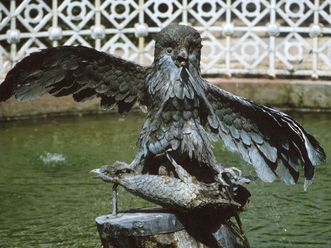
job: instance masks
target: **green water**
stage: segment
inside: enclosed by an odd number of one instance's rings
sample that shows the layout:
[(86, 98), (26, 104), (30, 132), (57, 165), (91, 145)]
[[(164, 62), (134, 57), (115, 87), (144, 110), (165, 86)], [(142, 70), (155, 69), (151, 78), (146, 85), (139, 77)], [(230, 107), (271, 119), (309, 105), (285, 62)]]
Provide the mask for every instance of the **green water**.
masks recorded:
[[(61, 118), (0, 123), (0, 247), (99, 247), (99, 240), (95, 225), (95, 217), (111, 211), (111, 186), (93, 178), (88, 172), (92, 169), (117, 160), (131, 161), (135, 152), (135, 144), (139, 130), (143, 122), (143, 116), (131, 114), (124, 118), (117, 115), (110, 115), (83, 117)], [(248, 186), (253, 195), (247, 211), (242, 214), (244, 225), (252, 247), (331, 247), (331, 192), (329, 180), (331, 176), (330, 159), (325, 165), (318, 168), (315, 182), (307, 193), (303, 193), (302, 178), (299, 185), (288, 187), (279, 182), (268, 184), (259, 182)], [(327, 154), (331, 154), (331, 114), (296, 114), (295, 117), (313, 134), (320, 140)], [(246, 173), (253, 172), (235, 155), (227, 152), (219, 145), (215, 145), (215, 151), (219, 160), (230, 166), (240, 166)], [(153, 205), (130, 195), (122, 190), (120, 194), (120, 209)], [(47, 161), (47, 159), (60, 161)]]

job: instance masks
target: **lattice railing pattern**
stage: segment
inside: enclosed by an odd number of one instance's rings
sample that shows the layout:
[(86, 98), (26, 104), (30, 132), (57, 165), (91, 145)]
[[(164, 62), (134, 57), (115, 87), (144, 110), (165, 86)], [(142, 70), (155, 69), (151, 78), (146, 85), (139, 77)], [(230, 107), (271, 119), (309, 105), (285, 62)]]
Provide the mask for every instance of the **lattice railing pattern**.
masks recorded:
[(55, 0), (51, 1), (35, 0), (5, 0), (0, 2), (0, 77), (4, 76), (5, 72), (24, 56), (36, 50), (50, 46), (80, 44), (118, 55), (139, 63), (150, 64), (153, 59), (153, 46), (152, 35), (163, 27), (173, 22), (191, 25), (200, 31), (203, 37), (203, 46), (202, 66), (203, 72), (208, 74), (243, 75), (268, 75), (273, 77), (287, 75), (312, 77), (331, 76), (331, 0), (180, 0), (79, 0)]

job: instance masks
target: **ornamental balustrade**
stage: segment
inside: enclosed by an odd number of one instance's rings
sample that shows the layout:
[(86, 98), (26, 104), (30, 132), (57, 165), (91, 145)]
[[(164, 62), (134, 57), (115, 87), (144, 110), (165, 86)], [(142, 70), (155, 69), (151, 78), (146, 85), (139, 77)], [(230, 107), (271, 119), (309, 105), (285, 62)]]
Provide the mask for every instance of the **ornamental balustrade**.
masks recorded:
[(40, 0), (1, 0), (0, 5), (0, 77), (4, 77), (5, 73), (17, 62), (30, 53), (46, 47), (62, 45), (83, 45), (114, 54), (139, 63), (150, 64), (153, 59), (153, 34), (172, 22), (190, 25), (200, 31), (203, 38), (202, 69), (205, 74), (214, 75), (241, 76), (249, 74), (256, 76), (275, 76), (312, 77), (331, 77), (331, 0), (232, 0), (109, 0), (102, 1), (98, 0), (61, 0), (46, 1)]

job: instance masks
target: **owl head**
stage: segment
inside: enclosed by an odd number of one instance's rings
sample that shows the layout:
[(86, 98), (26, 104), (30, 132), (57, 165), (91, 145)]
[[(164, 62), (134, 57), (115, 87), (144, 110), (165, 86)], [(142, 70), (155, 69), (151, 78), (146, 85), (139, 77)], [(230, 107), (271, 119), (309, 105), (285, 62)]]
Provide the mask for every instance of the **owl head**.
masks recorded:
[(179, 67), (184, 66), (188, 68), (192, 66), (199, 68), (200, 63), (201, 51), (202, 46), (201, 43), (201, 37), (198, 31), (191, 27), (183, 25), (172, 24), (162, 29), (155, 37), (155, 58), (154, 62), (158, 61), (162, 58), (169, 58), (175, 65)]

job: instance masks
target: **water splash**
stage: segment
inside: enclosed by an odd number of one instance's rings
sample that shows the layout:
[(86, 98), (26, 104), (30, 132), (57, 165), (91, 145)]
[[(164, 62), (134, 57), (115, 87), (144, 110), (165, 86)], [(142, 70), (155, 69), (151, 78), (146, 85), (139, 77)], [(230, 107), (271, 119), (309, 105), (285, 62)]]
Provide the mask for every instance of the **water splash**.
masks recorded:
[(65, 161), (67, 159), (64, 156), (64, 155), (57, 153), (53, 153), (47, 152), (45, 153), (41, 155), (40, 154), (40, 159), (42, 160), (45, 165), (47, 165), (53, 163), (60, 163)]

